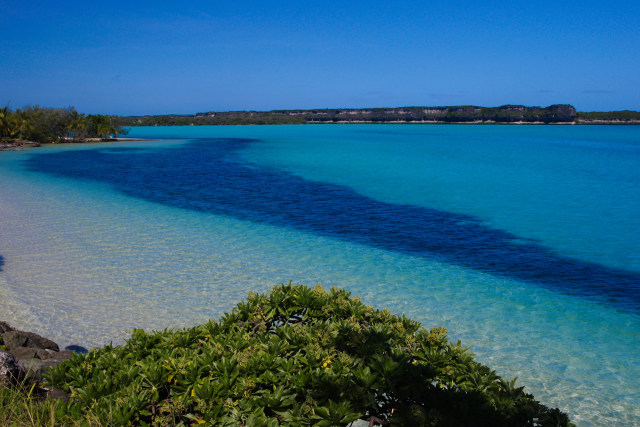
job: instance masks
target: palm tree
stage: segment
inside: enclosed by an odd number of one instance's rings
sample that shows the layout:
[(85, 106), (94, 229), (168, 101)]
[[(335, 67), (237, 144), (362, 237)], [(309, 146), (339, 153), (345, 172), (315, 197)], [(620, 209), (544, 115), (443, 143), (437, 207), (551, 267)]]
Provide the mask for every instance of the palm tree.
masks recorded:
[(11, 128), (10, 123), (10, 117), (11, 113), (7, 105), (0, 110), (0, 138), (6, 137), (10, 137)]
[(79, 113), (73, 108), (70, 107), (67, 112), (67, 118), (68, 122), (66, 128), (67, 136), (71, 136), (72, 139), (77, 140), (82, 140), (85, 138), (86, 130), (86, 121), (84, 115)]
[(24, 119), (21, 118), (17, 112), (13, 112), (6, 106), (0, 109), (0, 138), (12, 138), (21, 137), (21, 130), (23, 127), (27, 128), (27, 124), (23, 124)]
[(14, 116), (15, 122), (15, 126), (16, 130), (15, 134), (19, 139), (28, 138), (28, 135), (33, 131), (34, 127), (33, 123), (29, 120), (22, 114), (16, 113)]

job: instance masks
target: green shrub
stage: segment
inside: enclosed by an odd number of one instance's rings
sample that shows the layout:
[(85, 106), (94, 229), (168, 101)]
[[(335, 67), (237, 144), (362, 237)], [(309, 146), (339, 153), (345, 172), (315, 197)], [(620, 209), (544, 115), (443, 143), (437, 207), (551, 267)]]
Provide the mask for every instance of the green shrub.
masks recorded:
[(48, 377), (50, 383), (70, 393), (71, 399), (65, 406), (66, 412), (76, 419), (97, 420), (105, 424), (167, 425), (216, 423), (222, 425), (347, 425), (357, 419), (373, 417), (400, 425), (492, 425), (568, 425), (568, 417), (556, 409), (547, 408), (510, 381), (503, 380), (491, 369), (476, 362), (466, 348), (447, 340), (445, 328), (424, 329), (418, 322), (367, 306), (344, 290), (332, 288), (329, 293), (319, 286), (312, 288), (290, 284), (275, 287), (269, 294), (252, 294), (217, 322), (212, 321), (190, 329), (149, 333), (136, 329), (125, 345), (92, 350), (52, 369)]

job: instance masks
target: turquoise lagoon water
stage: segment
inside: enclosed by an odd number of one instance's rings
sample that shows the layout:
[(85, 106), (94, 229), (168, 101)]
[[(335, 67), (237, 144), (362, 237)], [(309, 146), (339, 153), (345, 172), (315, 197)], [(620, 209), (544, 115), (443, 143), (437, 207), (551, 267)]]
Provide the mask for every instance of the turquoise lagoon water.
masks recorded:
[(132, 328), (158, 329), (193, 325), (219, 316), (252, 291), (264, 291), (281, 282), (343, 286), (373, 305), (418, 318), (426, 327), (444, 326), (502, 376), (512, 377), (547, 405), (561, 407), (579, 425), (638, 425), (640, 419), (640, 128), (636, 126), (321, 125), (317, 126), (272, 126), (133, 128), (129, 136), (153, 139), (126, 143), (46, 147), (0, 154), (0, 317), (45, 334), (65, 345), (99, 346), (111, 341), (121, 343)]

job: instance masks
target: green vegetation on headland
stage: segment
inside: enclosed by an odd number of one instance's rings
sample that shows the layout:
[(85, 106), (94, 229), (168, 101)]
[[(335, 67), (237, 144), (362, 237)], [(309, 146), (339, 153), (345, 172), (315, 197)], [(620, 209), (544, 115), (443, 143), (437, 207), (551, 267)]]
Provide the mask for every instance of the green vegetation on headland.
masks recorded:
[(450, 107), (411, 107), (389, 108), (294, 110), (209, 112), (190, 115), (118, 116), (83, 114), (77, 112), (74, 107), (61, 108), (27, 107), (13, 111), (7, 107), (0, 108), (0, 149), (12, 148), (23, 145), (37, 145), (42, 143), (81, 142), (114, 139), (129, 132), (127, 127), (140, 126), (231, 125), (364, 123), (460, 123), (465, 124), (474, 123), (591, 124), (640, 124), (640, 112), (626, 110), (611, 112), (577, 112), (572, 105), (552, 105), (544, 108), (515, 105), (506, 105), (498, 107), (454, 106)]
[(113, 117), (106, 115), (86, 115), (78, 113), (73, 107), (63, 108), (45, 108), (37, 106), (33, 107), (29, 106), (12, 112), (7, 106), (0, 109), (0, 141), (12, 142), (25, 140), (40, 143), (75, 142), (82, 142), (92, 138), (110, 138), (115, 137), (119, 134), (126, 134), (127, 131), (116, 125)]
[(498, 107), (459, 106), (441, 107), (411, 107), (389, 108), (292, 110), (211, 112), (186, 115), (115, 116), (103, 115), (86, 115), (78, 113), (73, 107), (63, 108), (26, 107), (13, 111), (7, 107), (0, 108), (0, 143), (5, 142), (0, 148), (16, 146), (28, 141), (37, 143), (82, 142), (98, 139), (109, 139), (128, 134), (126, 127), (141, 126), (229, 125), (365, 123), (487, 123), (578, 124), (640, 124), (640, 112), (627, 110), (610, 112), (577, 112), (573, 106), (564, 104), (545, 107), (529, 107), (518, 105), (506, 105)]
[(577, 112), (576, 117), (576, 121), (579, 123), (590, 123), (599, 124), (597, 123), (614, 124), (629, 123), (640, 124), (640, 112), (628, 110), (621, 111), (599, 112)]
[(565, 123), (575, 121), (576, 110), (571, 105), (554, 105), (544, 108), (513, 105), (490, 108), (471, 106), (439, 107), (411, 107), (389, 108), (351, 109), (283, 110), (277, 110), (264, 112), (248, 111), (218, 112), (198, 113), (194, 115), (175, 115), (119, 117), (117, 123), (121, 126), (213, 125), (246, 124), (305, 124), (328, 123)]
[(119, 117), (113, 121), (120, 126), (164, 126), (197, 125), (248, 125), (271, 124), (378, 123), (504, 123), (580, 124), (587, 123), (640, 123), (640, 112), (628, 111), (600, 113), (579, 113), (570, 105), (553, 105), (546, 107), (529, 107), (518, 105), (505, 105), (498, 107), (458, 106), (442, 107), (411, 107), (389, 108), (349, 109), (281, 110), (265, 111), (237, 111), (197, 113), (193, 115), (168, 115)]
[(188, 329), (148, 333), (136, 329), (125, 345), (91, 350), (51, 369), (46, 387), (60, 389), (68, 394), (68, 401), (58, 400), (53, 411), (48, 405), (38, 410), (53, 413), (52, 417), (81, 425), (174, 425), (345, 426), (360, 419), (375, 425), (422, 426), (571, 426), (566, 414), (541, 404), (512, 381), (502, 379), (491, 369), (475, 361), (468, 349), (447, 340), (445, 328), (425, 329), (416, 321), (365, 305), (346, 291), (333, 288), (328, 292), (318, 285), (314, 288), (290, 284), (277, 286), (267, 294), (252, 294), (217, 322), (213, 321)]

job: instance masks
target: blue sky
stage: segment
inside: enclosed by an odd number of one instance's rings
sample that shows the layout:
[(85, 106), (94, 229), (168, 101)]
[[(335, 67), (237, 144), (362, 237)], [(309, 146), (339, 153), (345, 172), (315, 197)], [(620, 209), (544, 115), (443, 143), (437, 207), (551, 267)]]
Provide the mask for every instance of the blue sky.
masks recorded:
[(115, 1), (107, 2), (0, 0), (0, 26), (4, 40), (0, 44), (0, 103), (17, 109), (26, 105), (75, 106), (80, 112), (128, 115), (145, 114), (191, 113), (209, 111), (403, 106), (468, 105), (495, 106), (511, 103), (544, 106), (556, 103), (572, 103), (579, 111), (640, 109), (640, 1), (580, 1), (547, 2), (495, 1), (313, 1)]

